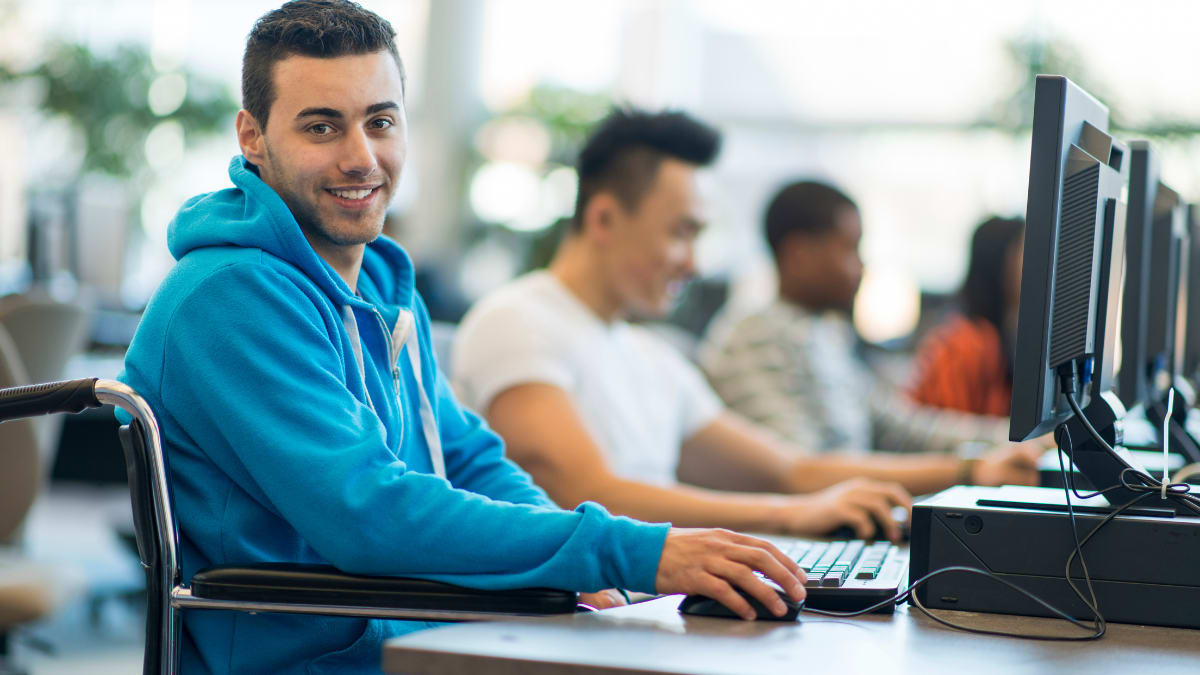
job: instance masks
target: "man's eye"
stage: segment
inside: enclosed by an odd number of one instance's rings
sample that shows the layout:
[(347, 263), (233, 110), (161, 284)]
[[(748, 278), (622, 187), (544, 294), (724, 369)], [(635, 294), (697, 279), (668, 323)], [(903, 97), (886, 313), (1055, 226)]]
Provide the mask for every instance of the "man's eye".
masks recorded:
[(395, 125), (390, 119), (386, 118), (378, 118), (370, 122), (371, 127), (375, 129), (386, 129)]
[(318, 136), (329, 135), (333, 130), (329, 124), (319, 123), (321, 124), (316, 124), (309, 127), (309, 132)]

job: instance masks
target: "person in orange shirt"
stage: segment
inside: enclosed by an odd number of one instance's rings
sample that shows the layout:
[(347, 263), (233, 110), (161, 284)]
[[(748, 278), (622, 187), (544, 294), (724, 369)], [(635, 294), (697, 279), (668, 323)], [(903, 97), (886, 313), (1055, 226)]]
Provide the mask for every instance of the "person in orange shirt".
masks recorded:
[(983, 415), (1006, 416), (1010, 415), (1012, 384), (1012, 366), (1020, 288), (1024, 225), (1024, 220), (992, 217), (978, 226), (973, 236), (967, 275), (960, 292), (960, 311), (926, 337), (918, 350), (915, 377), (909, 392), (914, 401), (929, 406)]

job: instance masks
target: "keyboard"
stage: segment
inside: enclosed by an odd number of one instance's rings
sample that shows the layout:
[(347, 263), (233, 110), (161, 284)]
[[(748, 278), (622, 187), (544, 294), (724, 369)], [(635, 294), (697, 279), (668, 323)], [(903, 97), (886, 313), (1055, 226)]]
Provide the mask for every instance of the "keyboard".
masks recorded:
[[(764, 537), (797, 562), (807, 575), (805, 607), (837, 611), (857, 611), (893, 597), (904, 587), (908, 569), (907, 553), (887, 541), (873, 542), (860, 540), (822, 541), (785, 537), (770, 536)], [(895, 605), (890, 603), (876, 611), (880, 613), (892, 613)]]

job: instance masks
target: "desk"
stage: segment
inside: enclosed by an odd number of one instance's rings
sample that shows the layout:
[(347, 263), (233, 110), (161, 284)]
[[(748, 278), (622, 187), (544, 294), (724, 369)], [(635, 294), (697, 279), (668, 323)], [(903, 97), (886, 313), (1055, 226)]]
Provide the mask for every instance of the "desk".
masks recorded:
[[(971, 634), (946, 628), (903, 606), (894, 614), (840, 620), (803, 613), (799, 623), (752, 622), (681, 616), (675, 611), (681, 596), (670, 596), (643, 603), (590, 614), (490, 623), (460, 624), (399, 637), (384, 644), (384, 672), (420, 675), (485, 672), (500, 675), (531, 675), (665, 673), (895, 673), (1050, 673), (1195, 673), (1200, 666), (1200, 631), (1110, 623), (1107, 636), (1096, 642), (1075, 643), (1031, 641)], [(1077, 635), (1080, 629), (1049, 619), (946, 611), (945, 615), (981, 628)]]

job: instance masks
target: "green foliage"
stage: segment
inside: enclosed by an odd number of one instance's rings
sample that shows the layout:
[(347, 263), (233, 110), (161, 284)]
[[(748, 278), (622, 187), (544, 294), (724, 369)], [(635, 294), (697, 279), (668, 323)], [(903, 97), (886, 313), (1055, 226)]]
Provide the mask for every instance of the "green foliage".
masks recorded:
[(499, 117), (522, 116), (537, 119), (551, 135), (550, 161), (567, 165), (573, 165), (577, 154), (592, 127), (604, 117), (612, 106), (611, 99), (605, 94), (585, 93), (559, 86), (547, 84), (539, 84), (534, 87), (525, 101)]
[(48, 48), (45, 60), (28, 71), (15, 73), (0, 66), (0, 81), (35, 80), (44, 92), (39, 108), (48, 114), (65, 116), (80, 130), (85, 143), (83, 171), (97, 171), (120, 177), (138, 176), (146, 167), (144, 144), (147, 135), (156, 124), (165, 120), (176, 120), (190, 136), (211, 133), (221, 127), (237, 109), (237, 104), (223, 85), (190, 73), (182, 73), (187, 81), (186, 97), (176, 110), (160, 118), (152, 111), (148, 101), (149, 88), (157, 75), (147, 50), (142, 46), (123, 45), (110, 55), (100, 56), (81, 44), (57, 43)]
[(1082, 58), (1074, 48), (1067, 44), (1041, 38), (1021, 38), (1008, 41), (1006, 46), (1009, 56), (1017, 69), (1020, 77), (1020, 85), (994, 106), (988, 119), (980, 121), (979, 126), (995, 126), (1012, 131), (1027, 133), (1032, 126), (1035, 80), (1038, 74), (1052, 74), (1066, 76), (1110, 108), (1109, 127), (1114, 132), (1134, 133), (1138, 138), (1167, 139), (1175, 137), (1190, 137), (1200, 134), (1200, 126), (1191, 120), (1158, 119), (1132, 127), (1120, 109), (1120, 100), (1088, 71)]
[[(1101, 100), (1108, 102), (1113, 100), (1099, 83), (1092, 81), (1081, 57), (1070, 45), (1041, 38), (1019, 38), (1007, 41), (1006, 47), (1009, 57), (1018, 71), (1019, 86), (995, 106), (991, 119), (983, 123), (1015, 131), (1026, 131), (1032, 127), (1035, 81), (1038, 74), (1064, 75)], [(1110, 108), (1110, 119), (1115, 123), (1120, 117)]]

